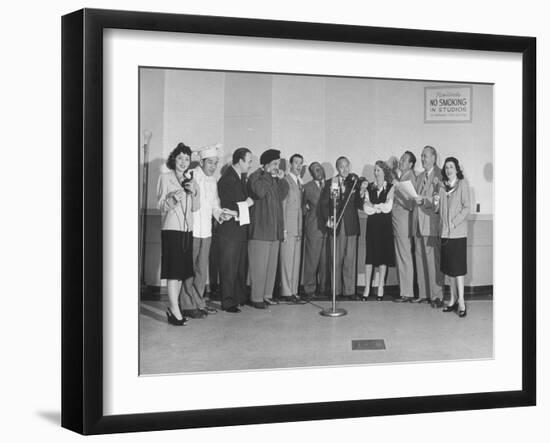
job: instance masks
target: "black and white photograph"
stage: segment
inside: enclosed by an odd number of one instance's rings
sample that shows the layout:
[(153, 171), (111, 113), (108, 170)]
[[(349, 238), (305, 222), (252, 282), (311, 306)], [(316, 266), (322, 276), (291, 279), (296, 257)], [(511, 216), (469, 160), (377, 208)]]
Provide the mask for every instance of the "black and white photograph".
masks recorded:
[(502, 4), (465, 0), (458, 5), (430, 0), (381, 2), (284, 0), (258, 2), (249, 0), (187, 2), (131, 0), (30, 2), (7, 2), (2, 34), (2, 273), (2, 442), (57, 442), (94, 441), (259, 443), (365, 441), (442, 443), (548, 441), (550, 386), (543, 377), (549, 368), (546, 274), (550, 261), (547, 149), (550, 91), (543, 83), (550, 71), (550, 30), (542, 2), (529, 1)]
[(139, 374), (143, 376), (189, 373), (262, 370), (492, 359), (494, 334), (493, 240), (494, 154), (494, 85), (490, 83), (409, 79), (326, 76), (139, 66), (139, 215)]

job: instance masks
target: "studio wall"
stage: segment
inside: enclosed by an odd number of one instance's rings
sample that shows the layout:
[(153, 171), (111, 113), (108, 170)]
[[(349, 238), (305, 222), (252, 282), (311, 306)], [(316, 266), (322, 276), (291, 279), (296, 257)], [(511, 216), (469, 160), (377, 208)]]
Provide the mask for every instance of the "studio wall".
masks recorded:
[[(471, 245), (480, 245), (482, 249), (468, 252), (472, 259), (481, 257), (484, 263), (492, 263), (493, 163), (493, 85), (472, 84), (472, 122), (452, 123), (425, 123), (424, 118), (424, 91), (426, 86), (438, 86), (433, 82), (284, 75), (167, 69), (140, 69), (140, 129), (152, 131), (147, 207), (154, 216), (156, 208), (156, 185), (166, 157), (180, 140), (194, 148), (215, 143), (222, 143), (221, 159), (223, 163), (229, 162), (232, 151), (241, 145), (250, 148), (254, 155), (253, 169), (257, 168), (259, 155), (269, 147), (279, 148), (286, 159), (295, 153), (302, 153), (306, 163), (321, 161), (329, 177), (334, 174), (334, 160), (343, 154), (351, 160), (353, 171), (372, 180), (375, 160), (399, 157), (406, 149), (414, 152), (418, 158), (416, 169), (421, 172), (420, 156), (423, 146), (430, 145), (437, 149), (440, 167), (445, 157), (452, 155), (459, 158), (471, 187), (472, 213), (479, 209), (480, 216), (471, 218), (471, 232), (479, 232), (473, 225), (483, 223), (483, 239), (472, 239)], [(148, 234), (146, 273), (148, 281), (159, 282), (158, 258), (159, 246), (158, 223), (152, 221)], [(467, 284), (487, 285), (492, 283), (492, 266), (480, 271), (476, 265), (476, 273), (469, 276)], [(393, 270), (387, 279), (390, 284), (396, 283)], [(359, 284), (363, 283), (362, 266), (359, 262)], [(306, 171), (304, 180), (311, 179)], [(361, 261), (362, 248), (360, 244), (359, 257)]]
[[(438, 151), (441, 164), (444, 157), (454, 155), (461, 161), (473, 191), (473, 202), (480, 205), (480, 213), (493, 214), (493, 85), (473, 85), (473, 115), (471, 123), (424, 123), (424, 87), (438, 85), (432, 82), (258, 74), (182, 70), (141, 69), (141, 129), (152, 129), (151, 156), (157, 168), (180, 140), (194, 148), (218, 142), (223, 144), (223, 160), (228, 161), (233, 150), (241, 145), (251, 148), (256, 158), (269, 146), (281, 149), (286, 158), (296, 152), (303, 154), (307, 164), (315, 160), (326, 164), (327, 173), (332, 174), (334, 161), (340, 155), (348, 155), (355, 171), (372, 179), (372, 166), (376, 160), (400, 156), (404, 150), (412, 150), (419, 158), (423, 145), (433, 145)], [(149, 197), (148, 206), (153, 209), (157, 203)], [(149, 181), (154, 182), (154, 172)], [(152, 190), (156, 183), (149, 183)], [(418, 161), (417, 170), (422, 170)]]

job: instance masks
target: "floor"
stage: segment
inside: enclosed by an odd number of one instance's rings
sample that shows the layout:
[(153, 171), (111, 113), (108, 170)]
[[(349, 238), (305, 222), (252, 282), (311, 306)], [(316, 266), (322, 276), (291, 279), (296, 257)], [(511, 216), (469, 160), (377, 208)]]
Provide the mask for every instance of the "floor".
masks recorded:
[[(331, 306), (329, 301), (314, 301), (304, 305), (282, 304), (262, 311), (245, 305), (241, 313), (233, 314), (220, 311), (203, 319), (190, 319), (184, 327), (171, 326), (166, 321), (163, 301), (148, 301), (140, 303), (140, 374), (157, 374), (255, 369), (430, 361), (456, 359), (474, 359), (493, 358), (493, 303), (491, 299), (467, 301), (467, 316), (461, 319), (454, 313), (444, 313), (425, 304), (394, 303), (390, 300), (361, 302), (357, 301), (338, 302), (337, 307), (347, 309), (347, 315), (336, 318), (322, 317), (319, 312)], [(383, 340), (386, 349), (352, 350), (352, 340)]]

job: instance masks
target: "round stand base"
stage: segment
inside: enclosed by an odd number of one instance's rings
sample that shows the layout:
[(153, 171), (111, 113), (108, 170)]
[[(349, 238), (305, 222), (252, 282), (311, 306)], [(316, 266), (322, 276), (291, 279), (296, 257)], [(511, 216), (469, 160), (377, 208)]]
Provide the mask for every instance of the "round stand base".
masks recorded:
[(339, 308), (334, 310), (330, 309), (327, 309), (320, 312), (320, 315), (327, 317), (340, 317), (346, 315), (347, 315), (347, 311), (345, 309)]

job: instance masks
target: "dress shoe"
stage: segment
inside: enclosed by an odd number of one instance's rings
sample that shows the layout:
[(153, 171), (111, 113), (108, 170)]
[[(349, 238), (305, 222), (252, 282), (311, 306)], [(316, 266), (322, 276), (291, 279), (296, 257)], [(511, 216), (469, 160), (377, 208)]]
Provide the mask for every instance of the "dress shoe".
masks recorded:
[(443, 301), (440, 299), (438, 298), (431, 301), (431, 307), (434, 308), (439, 308), (443, 307)]
[(458, 302), (456, 302), (452, 305), (449, 305), (444, 307), (442, 310), (442, 312), (450, 312), (457, 311), (458, 307)]
[(290, 304), (305, 304), (306, 302), (302, 300), (299, 296), (293, 295), (287, 299)]
[(236, 306), (232, 306), (223, 310), (226, 312), (233, 313), (238, 313), (242, 311)]
[(210, 306), (206, 306), (201, 310), (204, 312), (209, 315), (212, 315), (217, 313), (217, 310), (214, 308), (208, 307)]
[(202, 319), (206, 318), (207, 314), (207, 313), (199, 309), (196, 309), (192, 310), (185, 310), (183, 311), (183, 315), (193, 319)]
[(177, 319), (172, 312), (170, 308), (167, 308), (166, 315), (167, 313), (167, 320), (169, 324), (176, 326), (184, 326), (187, 320), (183, 315), (181, 319)]
[(411, 302), (412, 297), (406, 297), (402, 296), (394, 299), (393, 301), (397, 303), (402, 303)]
[(430, 303), (430, 300), (426, 298), (414, 298), (410, 301), (413, 303), (419, 303), (417, 304), (426, 303)]
[(383, 296), (377, 296), (376, 299), (378, 301), (383, 301)]
[(466, 305), (463, 310), (459, 310), (458, 312), (458, 316), (462, 318), (465, 317), (466, 317), (467, 314)]
[(251, 302), (251, 304), (254, 308), (259, 309), (266, 309), (266, 307), (267, 307), (265, 302)]
[(272, 306), (270, 305), (278, 305), (280, 304), (279, 301), (272, 299), (267, 298), (263, 300), (266, 305)]

